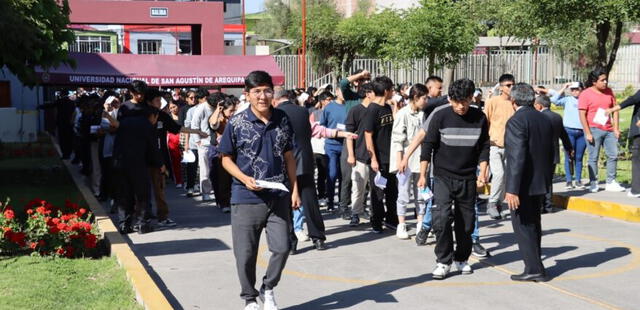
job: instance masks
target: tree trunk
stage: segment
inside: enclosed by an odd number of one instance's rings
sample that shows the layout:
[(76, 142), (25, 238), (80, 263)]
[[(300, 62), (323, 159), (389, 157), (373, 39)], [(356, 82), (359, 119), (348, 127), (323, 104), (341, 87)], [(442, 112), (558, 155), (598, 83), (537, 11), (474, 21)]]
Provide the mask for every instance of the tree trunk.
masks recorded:
[(615, 62), (617, 54), (618, 49), (620, 45), (623, 27), (623, 22), (621, 21), (617, 21), (616, 24), (614, 41), (612, 45), (611, 49), (609, 53), (609, 58), (607, 63), (606, 70), (608, 72), (610, 72)]
[(597, 35), (598, 42), (597, 43), (598, 55), (596, 61), (596, 65), (603, 68), (607, 68), (607, 51), (606, 46), (608, 39), (610, 31), (611, 25), (609, 20), (600, 23), (596, 25)]
[(435, 60), (435, 54), (433, 53), (429, 53), (428, 56), (428, 74), (431, 76), (435, 74), (435, 65), (436, 67)]

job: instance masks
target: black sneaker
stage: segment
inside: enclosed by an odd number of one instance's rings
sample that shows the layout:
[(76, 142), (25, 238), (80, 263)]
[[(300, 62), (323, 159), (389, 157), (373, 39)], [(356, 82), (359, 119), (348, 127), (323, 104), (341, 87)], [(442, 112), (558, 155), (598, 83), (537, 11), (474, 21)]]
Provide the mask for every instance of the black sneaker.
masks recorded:
[(355, 227), (359, 225), (360, 221), (359, 216), (357, 215), (353, 215), (349, 218), (351, 219), (349, 225), (351, 227)]
[(428, 236), (429, 236), (430, 229), (426, 229), (422, 228), (416, 235), (415, 240), (417, 245), (420, 246), (426, 245)]
[(321, 251), (326, 250), (326, 246), (325, 245), (324, 240), (318, 239), (314, 241), (313, 242), (314, 246), (316, 250)]
[(158, 222), (158, 226), (165, 227), (174, 227), (178, 224), (172, 220), (168, 218), (164, 220)]
[(478, 242), (474, 242), (472, 246), (472, 254), (477, 257), (486, 257), (490, 256), (489, 251), (488, 251)]
[(128, 234), (133, 232), (134, 231), (132, 227), (130, 225), (124, 224), (120, 224), (118, 227), (118, 231), (122, 234)]
[(143, 224), (141, 225), (137, 225), (137, 229), (135, 230), (139, 233), (137, 234), (143, 234), (148, 233), (153, 231), (153, 227), (149, 224)]
[(381, 225), (379, 226), (373, 226), (372, 229), (373, 233), (378, 234), (382, 234), (383, 232), (383, 226)]

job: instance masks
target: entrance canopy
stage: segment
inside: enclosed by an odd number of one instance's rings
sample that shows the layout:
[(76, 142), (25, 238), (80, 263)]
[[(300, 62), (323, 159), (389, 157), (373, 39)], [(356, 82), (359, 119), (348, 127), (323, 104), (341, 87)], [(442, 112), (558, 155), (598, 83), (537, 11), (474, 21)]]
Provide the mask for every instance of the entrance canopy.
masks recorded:
[(272, 77), (275, 85), (280, 85), (284, 83), (284, 75), (277, 65), (272, 56), (202, 55), (155, 55), (121, 54), (75, 53), (70, 53), (70, 57), (76, 61), (76, 68), (64, 65), (46, 70), (40, 68), (36, 68), (41, 84), (63, 86), (67, 85), (112, 87), (128, 85), (132, 80), (141, 80), (152, 86), (174, 87), (193, 86), (243, 86), (245, 77), (252, 71), (261, 70), (268, 72)]

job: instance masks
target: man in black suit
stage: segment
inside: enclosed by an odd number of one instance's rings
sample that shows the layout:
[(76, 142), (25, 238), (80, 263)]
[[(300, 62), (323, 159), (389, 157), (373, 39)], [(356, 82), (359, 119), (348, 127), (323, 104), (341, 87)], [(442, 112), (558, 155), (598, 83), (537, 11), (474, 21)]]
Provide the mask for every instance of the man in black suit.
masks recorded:
[(126, 117), (121, 121), (117, 131), (114, 146), (114, 165), (119, 184), (119, 188), (116, 201), (120, 209), (118, 229), (122, 234), (132, 232), (131, 224), (135, 224), (134, 228), (140, 233), (153, 231), (149, 221), (151, 215), (149, 211), (150, 195), (150, 182), (148, 167), (159, 168), (163, 174), (167, 170), (163, 163), (158, 144), (156, 126), (159, 111), (157, 108), (146, 105), (139, 105), (137, 115)]
[[(287, 91), (281, 89), (276, 91), (274, 98), (274, 106), (283, 111), (288, 117), (294, 133), (294, 155), (296, 159), (296, 171), (298, 186), (300, 193), (304, 214), (307, 221), (308, 234), (317, 250), (325, 250), (324, 242), (326, 239), (324, 222), (320, 211), (316, 192), (314, 176), (314, 161), (313, 152), (311, 144), (311, 129), (308, 110), (295, 104), (287, 96)], [(297, 247), (297, 238), (292, 231), (291, 236), (292, 245), (290, 251), (294, 254)]]
[[(539, 111), (550, 120), (553, 130), (553, 138), (552, 136), (554, 155), (553, 164), (551, 168), (551, 172), (552, 178), (555, 171), (556, 165), (560, 162), (559, 149), (559, 139), (562, 140), (563, 146), (565, 150), (570, 156), (572, 159), (574, 153), (573, 148), (567, 133), (564, 128), (562, 116), (550, 110), (551, 101), (548, 96), (542, 95), (537, 97), (534, 104), (534, 108)], [(546, 213), (551, 212), (553, 207), (552, 200), (553, 187), (551, 183), (550, 185), (543, 204), (542, 213)]]
[(507, 121), (505, 136), (506, 178), (506, 192), (505, 199), (511, 211), (512, 225), (520, 251), (523, 257), (525, 268), (522, 274), (512, 275), (511, 279), (515, 281), (546, 281), (546, 274), (541, 259), (541, 209), (544, 198), (552, 181), (551, 170), (553, 163), (553, 147), (552, 142), (548, 137), (554, 136), (551, 123), (547, 117), (535, 110), (532, 106), (535, 99), (535, 93), (532, 87), (525, 83), (517, 83), (511, 90), (511, 97), (517, 112)]

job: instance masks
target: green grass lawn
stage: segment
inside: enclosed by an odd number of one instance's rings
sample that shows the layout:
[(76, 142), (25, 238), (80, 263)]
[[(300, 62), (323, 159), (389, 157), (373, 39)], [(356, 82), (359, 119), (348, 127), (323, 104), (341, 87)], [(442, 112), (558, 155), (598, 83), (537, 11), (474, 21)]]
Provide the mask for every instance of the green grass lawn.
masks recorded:
[[(143, 309), (136, 302), (133, 290), (126, 278), (125, 272), (117, 263), (115, 258), (107, 257), (99, 259), (71, 259), (40, 257), (0, 256), (0, 309)], [(17, 212), (21, 212), (24, 205), (36, 197), (61, 206), (68, 199), (86, 208), (87, 205), (61, 161), (56, 156), (48, 157), (25, 156), (23, 157), (5, 157), (0, 159), (0, 200), (4, 201), (8, 196)], [(21, 147), (15, 144), (10, 145), (4, 144), (4, 148)]]
[(109, 257), (95, 260), (83, 259), (71, 259), (36, 257), (0, 257), (0, 308), (5, 309), (143, 309), (136, 301), (131, 286), (126, 279), (125, 272), (117, 263), (115, 259)]
[[(628, 108), (620, 111), (619, 123), (622, 133), (621, 138), (619, 141), (619, 155), (617, 165), (617, 182), (630, 184), (631, 180), (631, 154), (627, 140), (629, 127), (632, 117), (633, 107)], [(603, 150), (601, 149), (598, 166), (598, 178), (601, 182), (606, 180), (606, 157)], [(564, 176), (564, 152), (561, 152), (561, 159), (556, 168), (556, 175)], [(586, 150), (583, 159), (583, 171), (582, 178), (588, 178), (588, 171), (587, 167), (588, 153)], [(563, 115), (564, 110), (554, 108), (554, 112), (556, 112)]]

